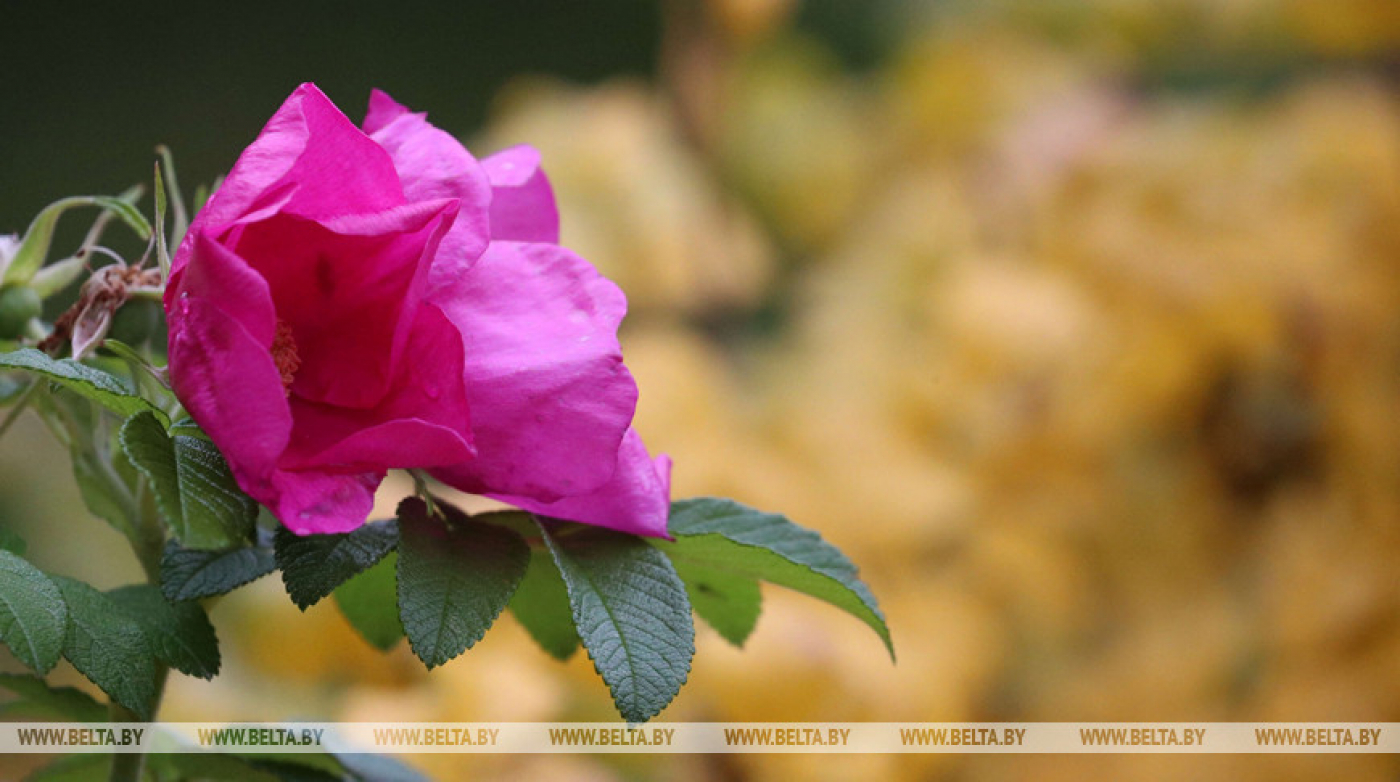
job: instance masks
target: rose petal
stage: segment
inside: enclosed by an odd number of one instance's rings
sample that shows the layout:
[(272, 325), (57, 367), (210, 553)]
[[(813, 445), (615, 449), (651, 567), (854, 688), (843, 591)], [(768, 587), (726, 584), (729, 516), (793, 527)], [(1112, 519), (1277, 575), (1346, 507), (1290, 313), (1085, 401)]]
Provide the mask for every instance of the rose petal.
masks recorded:
[(627, 307), (623, 293), (582, 258), (556, 245), (494, 242), (469, 271), (439, 260), (430, 273), (429, 300), (437, 304), (461, 333), (465, 350), (467, 394), (471, 404), (478, 459), (434, 472), (444, 482), (471, 493), (500, 492), (548, 501), (593, 490), (612, 477), (618, 445), (632, 418), (637, 396), (636, 385), (623, 364), (616, 329)]
[(382, 471), (342, 475), (308, 472), (278, 471), (272, 475), (270, 496), (253, 496), (265, 504), (289, 530), (299, 535), (340, 533), (352, 530), (362, 525), (372, 511), (374, 492), (386, 474)]
[[(265, 279), (236, 254), (201, 232), (193, 236), (189, 257), (191, 261), (172, 285), (173, 295), (177, 298), (197, 298), (206, 301), (236, 321), (260, 344), (267, 347), (272, 344), (275, 334), (276, 317), (271, 294)], [(172, 328), (179, 316), (180, 307), (170, 313)]]
[(482, 165), (491, 183), (492, 197), (490, 208), (491, 236), (493, 240), (559, 243), (559, 217), (553, 191), (540, 165), (540, 153), (533, 147), (522, 145), (506, 149), (482, 160)]
[(223, 452), (241, 486), (256, 498), (266, 490), (266, 479), (289, 440), (293, 422), (279, 374), (267, 348), (234, 319), (204, 299), (190, 297), (178, 301), (179, 319), (172, 319), (169, 365), (173, 389), (187, 411)]
[(586, 495), (567, 497), (554, 502), (541, 502), (533, 498), (495, 494), (491, 497), (541, 515), (605, 527), (627, 533), (669, 539), (668, 528), (671, 460), (663, 454), (651, 459), (640, 436), (629, 428), (618, 452), (617, 468), (612, 477), (605, 485)]
[(374, 409), (362, 410), (317, 404), (293, 397), (291, 403), (295, 423), (291, 443), (279, 464), (286, 469), (310, 468), (319, 465), (337, 465), (353, 469), (437, 467), (474, 458), (470, 418), (463, 378), (463, 354), (461, 336), (436, 306), (423, 305), (418, 313), (406, 355), (391, 386), (391, 394)]
[(459, 263), (474, 261), (485, 248), (490, 235), (490, 218), (491, 186), (480, 164), (455, 138), (427, 122), (425, 113), (412, 113), (381, 91), (375, 90), (371, 95), (370, 109), (365, 121), (365, 131), (390, 155), (406, 197), (411, 201), (451, 198), (459, 200), (459, 212), (455, 224), (443, 240), (439, 253)]
[(374, 407), (389, 393), (390, 379), (403, 351), (431, 261), (455, 210), (455, 201), (435, 201), (414, 204), (374, 214), (344, 216), (319, 223), (291, 215), (278, 215), (245, 227), (233, 249), (267, 280), (279, 317), (291, 330), (300, 364), (291, 391), (310, 401), (360, 408)]
[(188, 249), (204, 228), (258, 220), (280, 212), (315, 218), (334, 214), (376, 212), (406, 203), (390, 156), (360, 130), (316, 87), (309, 83), (298, 86), (264, 127), (257, 139), (246, 149), (210, 201), (200, 211), (175, 256), (172, 268), (177, 272), (188, 263)]

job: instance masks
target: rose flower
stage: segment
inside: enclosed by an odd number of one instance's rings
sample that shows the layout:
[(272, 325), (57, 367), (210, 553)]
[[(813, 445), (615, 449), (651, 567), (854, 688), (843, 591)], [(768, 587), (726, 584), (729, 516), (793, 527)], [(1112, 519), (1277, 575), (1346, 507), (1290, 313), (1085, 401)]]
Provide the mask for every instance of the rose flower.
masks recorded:
[(342, 532), (363, 524), (388, 468), (418, 468), (463, 491), (486, 495), (537, 513), (642, 535), (666, 535), (670, 460), (650, 457), (631, 424), (638, 391), (622, 360), (616, 331), (627, 306), (622, 292), (584, 260), (559, 244), (555, 201), (534, 149), (517, 146), (479, 162), (455, 139), (376, 90), (362, 131), (312, 85), (306, 83), (288, 97), (192, 224), (175, 255), (164, 301), (169, 321), (169, 368), (173, 388), (186, 409), (224, 454), (239, 485), (298, 534)]

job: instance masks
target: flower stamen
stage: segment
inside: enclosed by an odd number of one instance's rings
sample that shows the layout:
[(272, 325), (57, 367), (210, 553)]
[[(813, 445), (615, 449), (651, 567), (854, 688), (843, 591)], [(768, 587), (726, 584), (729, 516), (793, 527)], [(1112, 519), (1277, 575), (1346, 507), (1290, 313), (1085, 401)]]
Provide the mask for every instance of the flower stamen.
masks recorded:
[(285, 394), (289, 397), (294, 376), (301, 364), (292, 330), (285, 322), (279, 319), (277, 323), (275, 336), (271, 349), (271, 354), (281, 379)]

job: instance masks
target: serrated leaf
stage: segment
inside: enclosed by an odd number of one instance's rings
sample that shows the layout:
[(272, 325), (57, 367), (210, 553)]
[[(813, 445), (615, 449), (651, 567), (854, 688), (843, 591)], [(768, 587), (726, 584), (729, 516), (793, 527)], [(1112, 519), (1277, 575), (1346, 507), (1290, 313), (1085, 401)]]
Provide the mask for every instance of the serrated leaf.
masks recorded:
[(600, 676), (604, 679), (623, 718), (634, 723), (646, 722), (669, 704), (686, 681), (695, 650), (693, 620), (685, 589), (669, 559), (637, 537), (599, 528), (588, 528), (556, 536), (545, 522), (540, 524), (544, 540), (565, 582), (575, 627)]
[(155, 655), (173, 668), (187, 675), (211, 680), (219, 671), (221, 661), (216, 634), (204, 611), (196, 602), (190, 601), (175, 603), (168, 601), (156, 587), (144, 584), (124, 587), (108, 592), (108, 596), (142, 627)]
[(276, 565), (272, 550), (260, 547), (247, 547), (222, 551), (211, 551), (182, 548), (172, 541), (167, 545), (162, 557), (161, 570), (162, 591), (167, 599), (177, 602), (221, 595), (274, 571)]
[(69, 621), (63, 648), (64, 657), (77, 669), (118, 703), (145, 719), (150, 719), (155, 693), (156, 660), (141, 626), (122, 611), (112, 599), (85, 583), (61, 576), (51, 576), (68, 606)]
[(26, 284), (43, 264), (48, 255), (58, 219), (68, 209), (83, 206), (96, 206), (114, 213), (144, 241), (152, 235), (151, 227), (142, 214), (129, 202), (120, 198), (105, 196), (81, 196), (62, 199), (49, 205), (36, 216), (26, 231), (20, 247), (3, 273), (1, 284)]
[(22, 716), (31, 720), (46, 720), (88, 722), (106, 722), (109, 718), (108, 709), (86, 693), (72, 687), (51, 687), (38, 676), (4, 673), (0, 677), (0, 687), (16, 695), (17, 699), (0, 705), (0, 716), (13, 718)]
[(18, 556), (23, 556), (27, 547), (25, 541), (16, 533), (8, 528), (0, 527), (0, 550), (8, 551)]
[(128, 416), (148, 411), (165, 425), (169, 423), (165, 413), (137, 394), (121, 379), (114, 375), (71, 359), (55, 359), (34, 348), (23, 348), (16, 351), (0, 354), (0, 368), (25, 370), (39, 374), (54, 382), (123, 416)]
[(742, 647), (756, 625), (762, 606), (759, 582), (752, 578), (679, 559), (672, 562), (684, 583), (694, 611), (724, 638), (736, 647)]
[(345, 581), (373, 566), (397, 545), (399, 534), (396, 520), (368, 523), (348, 533), (298, 536), (282, 526), (278, 527), (275, 537), (276, 560), (289, 595), (302, 611), (330, 594)]
[(397, 598), (397, 552), (390, 552), (376, 564), (348, 580), (334, 590), (334, 598), (341, 612), (362, 637), (373, 646), (386, 651), (394, 647), (405, 635), (398, 613)]
[(510, 611), (544, 651), (559, 660), (567, 660), (578, 648), (581, 640), (575, 627), (566, 586), (552, 556), (545, 550), (532, 550), (528, 569), (509, 604)]
[(104, 782), (109, 778), (114, 757), (108, 753), (81, 753), (61, 757), (25, 777), (25, 782)]
[(799, 591), (839, 607), (865, 622), (881, 637), (893, 660), (894, 652), (888, 628), (872, 593), (858, 577), (858, 569), (839, 550), (822, 540), (818, 534), (797, 526), (783, 516), (764, 513), (726, 499), (699, 498), (673, 503), (668, 527), (676, 541), (648, 540), (675, 562), (766, 581)]
[(201, 439), (208, 440), (208, 436), (191, 417), (183, 417), (171, 423), (168, 433), (171, 437), (182, 436), (196, 437)]
[(439, 519), (428, 516), (424, 503), (415, 497), (401, 502), (398, 511), (400, 538), (397, 568), (399, 615), (413, 651), (430, 669), (446, 662), (477, 643), (507, 604), (528, 567), (529, 547), (519, 535), (503, 527), (475, 522), (449, 506), (439, 505), (450, 516), (450, 527)]
[(19, 661), (42, 674), (47, 672), (56, 664), (63, 649), (68, 614), (62, 592), (51, 579), (28, 562), (10, 551), (0, 549), (0, 641), (9, 647)]
[(252, 530), (258, 507), (237, 485), (223, 457), (211, 443), (201, 438), (183, 436), (169, 437), (162, 423), (149, 413), (140, 413), (128, 419), (121, 429), (120, 442), (131, 463), (145, 475), (153, 488), (161, 514), (174, 535), (184, 547), (201, 549), (228, 548), (247, 540)]

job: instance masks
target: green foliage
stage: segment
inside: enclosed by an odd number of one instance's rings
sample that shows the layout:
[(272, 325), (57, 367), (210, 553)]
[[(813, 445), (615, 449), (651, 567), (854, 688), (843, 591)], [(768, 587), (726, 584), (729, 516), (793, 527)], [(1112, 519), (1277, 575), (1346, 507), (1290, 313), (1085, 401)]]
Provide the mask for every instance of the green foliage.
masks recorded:
[(120, 588), (106, 593), (127, 615), (136, 620), (145, 633), (152, 652), (161, 660), (173, 668), (188, 675), (211, 680), (218, 673), (221, 661), (216, 634), (203, 609), (194, 601), (173, 603), (167, 600), (156, 586), (143, 584)]
[(4, 527), (0, 527), (0, 550), (8, 551), (18, 556), (24, 556), (26, 549), (26, 543), (18, 534), (9, 529)]
[[(857, 569), (839, 550), (823, 541), (816, 533), (797, 526), (782, 516), (760, 512), (727, 499), (699, 498), (673, 503), (669, 530), (677, 538), (674, 542), (655, 540), (651, 543), (689, 571), (713, 578), (718, 572), (732, 577), (763, 580), (808, 594), (845, 610), (868, 624), (883, 640), (892, 658), (894, 654), (890, 633), (873, 595), (859, 578)], [(726, 607), (744, 610), (742, 604), (731, 601), (706, 607), (712, 623)], [(741, 616), (718, 620), (738, 622)]]
[(566, 535), (552, 532), (547, 522), (541, 524), (544, 539), (566, 585), (573, 618), (580, 637), (622, 716), (629, 722), (645, 722), (662, 710), (676, 695), (688, 676), (694, 651), (694, 628), (686, 592), (670, 561), (639, 538), (599, 528), (569, 528)]
[(163, 425), (148, 411), (130, 417), (120, 432), (121, 445), (131, 462), (150, 482), (163, 518), (183, 547), (197, 549), (218, 549), (238, 545), (251, 535), (258, 506), (240, 490), (220, 452), (208, 440), (184, 435), (168, 436)]
[(756, 625), (762, 607), (759, 583), (755, 578), (695, 563), (683, 558), (673, 558), (673, 563), (685, 586), (694, 611), (731, 644), (741, 648)]
[(104, 722), (110, 720), (107, 708), (80, 690), (70, 687), (51, 687), (39, 677), (20, 674), (2, 673), (0, 677), (0, 687), (15, 695), (15, 699), (0, 705), (0, 717), (9, 718), (21, 717), (31, 720), (53, 720), (87, 722)]
[(142, 626), (127, 615), (114, 600), (85, 583), (60, 576), (52, 576), (68, 607), (69, 622), (63, 646), (63, 655), (76, 668), (114, 700), (146, 720), (151, 717), (155, 694), (156, 659)]
[(333, 594), (340, 611), (363, 638), (373, 646), (386, 651), (394, 646), (406, 635), (398, 614), (396, 573), (397, 563), (397, 552), (389, 552), (381, 561), (338, 586)]
[(105, 753), (83, 753), (65, 756), (34, 772), (25, 778), (25, 782), (105, 782), (109, 777), (113, 763), (113, 755)]
[(164, 595), (171, 601), (184, 601), (221, 595), (272, 572), (276, 566), (272, 550), (261, 547), (248, 547), (219, 551), (185, 549), (172, 542), (166, 546), (161, 563), (161, 585)]
[(428, 515), (426, 504), (414, 497), (402, 502), (398, 511), (400, 538), (397, 570), (399, 613), (412, 650), (430, 668), (443, 664), (476, 643), (504, 609), (526, 571), (529, 561), (529, 547), (517, 533), (500, 526), (480, 523), (449, 507), (446, 520)]
[(0, 280), (4, 283), (27, 283), (43, 264), (48, 255), (59, 216), (69, 209), (81, 206), (96, 206), (114, 213), (145, 241), (152, 236), (152, 229), (145, 217), (126, 199), (104, 196), (82, 196), (62, 199), (51, 204), (39, 213), (31, 223), (19, 249)]
[(59, 587), (43, 573), (12, 552), (0, 549), (0, 639), (22, 663), (42, 674), (48, 672), (57, 662), (63, 649), (69, 611)]
[(0, 368), (26, 370), (40, 375), (124, 417), (147, 411), (161, 421), (163, 426), (170, 422), (164, 412), (137, 394), (121, 378), (96, 368), (70, 359), (55, 359), (34, 348), (23, 348), (16, 351), (0, 354)]
[(280, 525), (275, 536), (275, 555), (287, 592), (302, 611), (330, 594), (344, 582), (376, 564), (397, 545), (399, 534), (396, 520), (367, 523), (348, 533), (298, 536)]
[(527, 571), (509, 604), (511, 612), (532, 637), (548, 654), (562, 661), (571, 657), (581, 642), (574, 624), (568, 594), (564, 581), (551, 555), (546, 550), (532, 550)]

